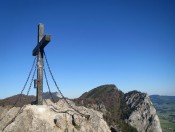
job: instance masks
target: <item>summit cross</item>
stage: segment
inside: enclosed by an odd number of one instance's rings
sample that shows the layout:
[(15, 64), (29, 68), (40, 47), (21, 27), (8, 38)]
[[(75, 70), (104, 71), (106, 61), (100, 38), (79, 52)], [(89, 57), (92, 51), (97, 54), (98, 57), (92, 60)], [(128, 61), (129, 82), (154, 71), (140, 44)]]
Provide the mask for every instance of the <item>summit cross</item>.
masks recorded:
[(45, 46), (50, 42), (51, 38), (51, 36), (46, 34), (45, 36), (44, 33), (44, 25), (40, 23), (39, 25), (38, 23), (38, 42), (37, 46), (33, 49), (33, 56), (36, 56), (37, 54), (37, 79), (33, 82), (35, 82), (36, 94), (36, 104), (39, 105), (43, 105), (43, 96), (42, 98), (43, 90), (43, 55)]

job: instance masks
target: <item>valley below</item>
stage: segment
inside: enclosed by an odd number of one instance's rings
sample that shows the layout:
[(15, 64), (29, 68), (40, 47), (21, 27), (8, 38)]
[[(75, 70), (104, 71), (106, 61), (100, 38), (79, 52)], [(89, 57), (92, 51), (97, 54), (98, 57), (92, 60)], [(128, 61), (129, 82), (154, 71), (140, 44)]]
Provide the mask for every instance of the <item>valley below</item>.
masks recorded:
[(163, 132), (175, 132), (175, 96), (163, 96), (155, 95), (151, 95), (150, 98), (156, 110), (160, 120), (160, 122), (162, 129)]

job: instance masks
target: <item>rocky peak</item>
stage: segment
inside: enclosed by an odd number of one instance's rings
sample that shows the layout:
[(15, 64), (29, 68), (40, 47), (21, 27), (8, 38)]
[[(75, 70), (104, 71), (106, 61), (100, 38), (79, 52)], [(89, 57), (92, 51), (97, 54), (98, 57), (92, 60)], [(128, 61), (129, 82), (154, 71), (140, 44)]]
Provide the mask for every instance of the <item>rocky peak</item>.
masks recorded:
[(145, 99), (147, 95), (147, 94), (136, 91), (132, 91), (130, 92), (125, 94), (125, 99), (127, 104), (132, 110), (132, 111), (136, 110), (139, 106), (143, 104), (143, 103), (147, 103), (143, 101), (145, 100)]
[(116, 92), (117, 91), (117, 87), (116, 86), (112, 84), (107, 84), (109, 85), (104, 85), (97, 87), (93, 89), (88, 92), (86, 92), (79, 97), (80, 98), (84, 99), (83, 98), (95, 99), (103, 96), (109, 94), (111, 95), (112, 92)]
[(159, 119), (156, 113), (156, 111), (149, 97), (146, 93), (142, 93), (137, 91), (133, 91), (126, 94), (125, 95), (125, 99), (127, 104), (130, 108), (132, 111), (127, 121), (130, 125), (136, 128), (140, 132), (148, 132), (152, 131), (158, 132), (162, 132)]
[[(53, 92), (51, 93), (47, 92), (43, 92), (43, 98), (46, 99), (51, 99), (52, 101), (52, 97), (56, 103), (60, 98), (61, 100), (61, 97), (59, 93), (57, 92)], [(52, 96), (51, 97), (51, 95), (52, 95)]]
[(64, 100), (60, 99), (57, 103), (53, 103), (49, 100), (47, 100), (47, 106), (46, 104), (42, 105), (25, 105), (24, 104), (23, 109), (15, 119), (14, 121), (10, 122), (17, 113), (19, 109), (19, 107), (15, 107), (7, 111), (7, 109), (0, 106), (1, 111), (0, 118), (5, 114), (9, 115), (2, 118), (4, 119), (0, 121), (0, 132), (25, 132), (23, 131), (32, 132), (69, 132), (87, 132), (85, 131), (92, 132), (110, 132), (110, 130), (108, 126), (104, 120), (103, 119), (103, 114), (94, 110), (86, 108), (82, 106), (75, 106), (73, 102), (69, 101), (70, 104), (76, 109), (82, 113), (90, 115), (90, 118), (88, 119), (79, 114), (67, 105)]
[(121, 91), (114, 85), (103, 85), (89, 91), (85, 93), (76, 100), (74, 101), (76, 102), (87, 107), (89, 107), (99, 111), (103, 112), (103, 116), (106, 121), (111, 128), (112, 131), (120, 131), (125, 132), (130, 131), (135, 132), (133, 131), (146, 132), (154, 131), (157, 132), (162, 132), (161, 128), (158, 116), (157, 117), (156, 111), (149, 98), (147, 94), (136, 91), (132, 91), (128, 93), (125, 94)]
[(103, 85), (90, 90), (90, 91), (83, 94), (78, 99), (74, 100), (77, 104), (87, 106), (85, 107), (92, 108), (101, 112), (104, 114), (103, 116), (106, 121), (111, 128), (112, 131), (124, 131), (122, 132), (129, 131), (135, 131), (137, 130), (125, 122), (125, 119), (129, 118), (130, 110), (125, 101), (124, 94), (123, 92), (118, 89), (115, 85)]

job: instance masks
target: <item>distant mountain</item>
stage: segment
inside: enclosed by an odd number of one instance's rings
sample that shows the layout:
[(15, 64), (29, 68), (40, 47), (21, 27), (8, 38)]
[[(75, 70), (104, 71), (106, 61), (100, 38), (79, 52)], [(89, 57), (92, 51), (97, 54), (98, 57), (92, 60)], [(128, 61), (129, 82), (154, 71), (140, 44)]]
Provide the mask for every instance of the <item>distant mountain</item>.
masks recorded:
[(56, 103), (60, 98), (60, 96), (58, 92), (53, 92), (52, 91), (51, 96), (49, 92), (44, 92), (43, 94), (43, 98), (46, 99), (51, 99), (52, 101), (52, 97)]
[[(14, 106), (18, 107), (28, 104), (32, 104), (30, 103), (36, 100), (35, 97), (36, 99), (36, 97), (32, 95), (30, 96), (29, 96), (22, 94), (21, 95), (19, 94), (17, 95), (16, 95), (3, 99), (0, 100), (0, 106), (12, 105), (16, 105)], [(17, 102), (16, 104), (14, 103)], [(20, 101), (17, 101), (18, 100)]]
[(125, 123), (124, 119), (129, 117), (129, 116), (131, 112), (125, 101), (124, 94), (123, 92), (118, 89), (115, 85), (103, 85), (93, 89), (88, 92), (86, 92), (79, 97), (79, 98), (74, 100), (77, 104), (86, 106), (86, 107), (95, 109), (104, 113), (103, 118), (107, 121), (109, 126), (114, 126), (110, 129), (116, 130), (116, 131), (121, 129), (123, 131), (131, 130), (132, 132), (137, 131), (137, 130), (126, 123)]
[(111, 125), (111, 131), (114, 132), (122, 131), (123, 132), (136, 132), (137, 130), (142, 132), (146, 132), (151, 131), (161, 132), (161, 129), (159, 120), (155, 110), (147, 94), (136, 91), (132, 91), (126, 94), (125, 94), (114, 85), (103, 85), (93, 89), (88, 92), (86, 92), (83, 94), (78, 98), (74, 100), (78, 105), (82, 105), (89, 108), (92, 108), (99, 111), (103, 112), (103, 116), (104, 118), (107, 122), (110, 127)]
[(175, 105), (175, 96), (165, 96), (155, 95), (151, 95), (150, 98), (153, 103), (161, 104), (168, 103), (174, 103)]
[[(0, 100), (0, 106), (13, 105), (17, 107), (24, 106), (22, 105), (32, 104), (30, 103), (35, 102), (36, 98), (34, 95), (29, 95), (29, 96), (22, 94), (21, 95), (19, 94), (17, 95), (16, 95), (3, 99)], [(53, 92), (52, 94), (52, 98), (49, 92), (44, 92), (43, 94), (43, 98), (46, 99), (52, 99), (53, 96), (55, 102), (57, 102), (60, 98), (59, 94), (57, 93), (59, 92)], [(16, 104), (14, 103), (18, 100), (19, 100)]]

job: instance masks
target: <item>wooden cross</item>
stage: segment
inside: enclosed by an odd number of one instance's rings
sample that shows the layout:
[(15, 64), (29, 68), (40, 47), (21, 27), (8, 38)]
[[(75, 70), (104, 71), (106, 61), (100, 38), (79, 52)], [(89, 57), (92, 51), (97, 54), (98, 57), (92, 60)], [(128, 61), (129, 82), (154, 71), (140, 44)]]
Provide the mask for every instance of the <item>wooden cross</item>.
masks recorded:
[(38, 26), (38, 42), (37, 46), (33, 49), (33, 56), (36, 56), (37, 54), (37, 79), (33, 82), (35, 82), (35, 85), (37, 89), (36, 90), (36, 104), (41, 105), (43, 104), (43, 96), (42, 98), (43, 90), (43, 55), (44, 47), (50, 42), (51, 38), (51, 36), (49, 35), (44, 35), (44, 25), (40, 23)]

